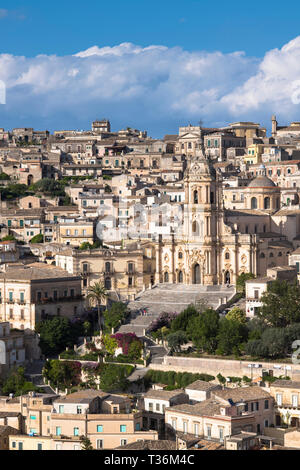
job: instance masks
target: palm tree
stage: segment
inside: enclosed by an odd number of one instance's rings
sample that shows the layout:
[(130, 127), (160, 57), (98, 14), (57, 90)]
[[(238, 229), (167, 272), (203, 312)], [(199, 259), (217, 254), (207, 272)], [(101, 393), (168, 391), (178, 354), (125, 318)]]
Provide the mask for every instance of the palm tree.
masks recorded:
[(88, 290), (87, 299), (91, 300), (91, 302), (97, 306), (98, 312), (98, 321), (100, 332), (100, 337), (102, 337), (103, 331), (103, 326), (101, 316), (101, 305), (104, 300), (106, 300), (108, 293), (104, 285), (99, 282), (96, 282), (96, 283), (88, 288)]

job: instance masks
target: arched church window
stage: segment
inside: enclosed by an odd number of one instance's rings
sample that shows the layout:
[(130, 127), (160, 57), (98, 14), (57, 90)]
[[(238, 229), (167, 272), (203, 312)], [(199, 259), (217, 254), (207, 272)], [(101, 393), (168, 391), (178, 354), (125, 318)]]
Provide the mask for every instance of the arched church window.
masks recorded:
[(282, 252), (279, 252), (278, 255), (278, 257), (282, 257)]
[(264, 209), (270, 209), (270, 199), (269, 197), (265, 197), (264, 202)]
[(225, 259), (228, 260), (230, 259), (230, 254), (231, 253), (227, 252), (225, 254)]
[(183, 253), (181, 252), (178, 253), (178, 258), (181, 259), (183, 259)]
[(213, 190), (210, 194), (210, 203), (213, 204), (214, 204), (214, 194)]
[(255, 197), (254, 196), (251, 200), (251, 209), (257, 209), (257, 198)]
[(198, 191), (196, 190), (194, 190), (194, 194), (193, 192), (194, 196), (193, 197), (194, 201), (194, 204), (198, 204)]
[(274, 256), (272, 252), (271, 252), (269, 256), (271, 258), (275, 257)]
[(192, 225), (192, 232), (194, 236), (199, 235), (199, 226), (197, 222), (198, 221), (194, 221)]
[(263, 253), (261, 253), (260, 256), (261, 259), (264, 259), (265, 258), (265, 254)]

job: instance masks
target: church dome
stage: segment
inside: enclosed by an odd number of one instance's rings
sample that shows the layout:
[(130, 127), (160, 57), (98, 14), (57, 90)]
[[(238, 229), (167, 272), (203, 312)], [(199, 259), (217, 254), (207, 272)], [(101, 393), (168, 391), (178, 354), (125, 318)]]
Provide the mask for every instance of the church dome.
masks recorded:
[(276, 187), (275, 183), (272, 180), (265, 176), (259, 176), (254, 179), (248, 184), (248, 188), (261, 188)]

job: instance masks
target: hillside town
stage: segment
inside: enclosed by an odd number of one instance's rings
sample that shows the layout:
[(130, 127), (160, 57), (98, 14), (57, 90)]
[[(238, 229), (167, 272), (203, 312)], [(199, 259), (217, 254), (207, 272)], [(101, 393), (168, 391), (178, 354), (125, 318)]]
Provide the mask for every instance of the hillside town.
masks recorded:
[(255, 122), (234, 122), (218, 129), (189, 124), (179, 128), (178, 133), (157, 139), (149, 136), (147, 131), (130, 128), (114, 131), (108, 119), (96, 119), (89, 130), (36, 130), (32, 128), (0, 129), (0, 450), (191, 450), (263, 450), (300, 449), (300, 366), (297, 354), (300, 340), (300, 122), (281, 125), (273, 114), (269, 130)]

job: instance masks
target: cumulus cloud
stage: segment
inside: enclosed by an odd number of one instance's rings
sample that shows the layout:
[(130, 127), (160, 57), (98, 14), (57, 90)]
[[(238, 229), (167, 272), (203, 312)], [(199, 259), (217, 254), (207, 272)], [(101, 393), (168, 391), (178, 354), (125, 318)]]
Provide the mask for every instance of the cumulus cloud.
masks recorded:
[(300, 36), (279, 49), (270, 50), (262, 59), (251, 57), (240, 51), (230, 53), (198, 51), (188, 52), (178, 47), (172, 48), (153, 45), (146, 47), (125, 43), (112, 47), (93, 47), (70, 56), (42, 55), (29, 58), (0, 53), (0, 79), (5, 82), (7, 90), (7, 105), (0, 107), (1, 125), (15, 121), (15, 125), (28, 125), (29, 121), (38, 128), (40, 123), (49, 128), (62, 126), (75, 127), (78, 122), (83, 126), (89, 121), (97, 117), (108, 116), (115, 125), (133, 125), (149, 129), (159, 135), (172, 130), (169, 126), (202, 119), (205, 125), (215, 125), (238, 119), (254, 119), (259, 122), (269, 119), (271, 113), (277, 112), (282, 119), (295, 119), (300, 112)]

